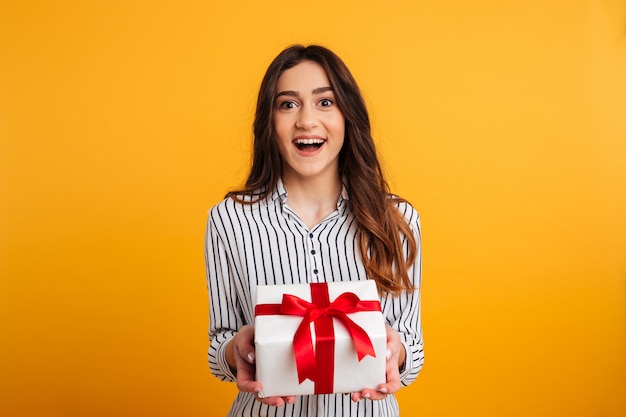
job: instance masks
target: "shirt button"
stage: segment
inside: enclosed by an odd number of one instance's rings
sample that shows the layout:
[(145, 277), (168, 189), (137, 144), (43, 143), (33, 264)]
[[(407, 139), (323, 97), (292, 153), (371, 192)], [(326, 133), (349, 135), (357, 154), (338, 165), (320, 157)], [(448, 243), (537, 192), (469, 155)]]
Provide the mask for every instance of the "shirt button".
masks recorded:
[(314, 269), (313, 272), (314, 274), (318, 274), (319, 271), (316, 269)]
[(312, 239), (314, 235), (312, 234), (314, 233), (310, 233), (309, 236), (311, 239)]
[(314, 255), (315, 255), (316, 251), (315, 250), (311, 250), (311, 254)]

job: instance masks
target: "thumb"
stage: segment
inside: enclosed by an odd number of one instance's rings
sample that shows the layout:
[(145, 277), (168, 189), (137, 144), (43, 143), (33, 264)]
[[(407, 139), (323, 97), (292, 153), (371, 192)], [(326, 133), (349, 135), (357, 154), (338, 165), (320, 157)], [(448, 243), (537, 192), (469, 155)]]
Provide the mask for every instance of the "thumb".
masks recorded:
[(244, 357), (249, 363), (254, 364), (255, 362), (255, 355), (254, 351), (249, 351)]

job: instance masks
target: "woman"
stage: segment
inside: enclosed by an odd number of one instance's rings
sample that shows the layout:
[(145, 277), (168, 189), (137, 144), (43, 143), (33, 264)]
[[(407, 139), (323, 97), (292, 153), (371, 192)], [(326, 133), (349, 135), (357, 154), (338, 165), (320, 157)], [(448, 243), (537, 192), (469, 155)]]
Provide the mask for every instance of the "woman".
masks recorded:
[[(229, 416), (395, 416), (400, 413), (393, 393), (416, 378), (423, 364), (419, 290), (421, 271), (420, 229), (418, 213), (404, 200), (390, 194), (379, 163), (371, 133), (368, 113), (356, 82), (340, 58), (323, 46), (297, 46), (286, 48), (270, 64), (260, 87), (254, 124), (254, 146), (252, 167), (244, 189), (231, 192), (210, 211), (205, 246), (210, 306), (210, 335), (209, 362), (212, 373), (222, 380), (237, 382), (239, 393), (230, 411)], [(348, 395), (339, 394), (258, 398), (262, 385), (254, 380), (255, 362), (253, 339), (254, 299), (257, 285), (361, 280), (374, 279), (380, 292), (381, 305), (387, 324), (387, 380), (385, 384)]]

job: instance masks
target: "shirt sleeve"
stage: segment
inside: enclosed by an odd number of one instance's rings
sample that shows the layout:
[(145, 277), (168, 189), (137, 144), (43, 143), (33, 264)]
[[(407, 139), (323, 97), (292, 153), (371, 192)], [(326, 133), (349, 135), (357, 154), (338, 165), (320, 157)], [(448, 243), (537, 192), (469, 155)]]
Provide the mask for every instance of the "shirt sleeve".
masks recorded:
[(235, 381), (235, 376), (226, 360), (226, 346), (233, 337), (239, 328), (243, 325), (242, 314), (236, 294), (235, 286), (231, 284), (232, 280), (232, 270), (225, 244), (220, 236), (218, 225), (220, 224), (216, 209), (212, 209), (209, 213), (205, 238), (205, 257), (207, 281), (209, 297), (209, 335), (210, 343), (208, 353), (208, 360), (211, 373), (221, 380), (226, 381)]
[[(406, 351), (405, 365), (400, 370), (400, 381), (405, 386), (411, 384), (417, 377), (424, 363), (423, 341), (422, 336), (420, 303), (421, 279), (421, 260), (422, 256), (421, 243), (421, 232), (419, 214), (408, 205), (405, 215), (412, 231), (416, 242), (417, 256), (415, 262), (409, 270), (409, 276), (412, 280), (415, 290), (411, 292), (403, 292), (395, 297), (388, 293), (386, 317), (387, 323), (399, 333), (403, 345)], [(409, 250), (405, 242), (405, 251)]]

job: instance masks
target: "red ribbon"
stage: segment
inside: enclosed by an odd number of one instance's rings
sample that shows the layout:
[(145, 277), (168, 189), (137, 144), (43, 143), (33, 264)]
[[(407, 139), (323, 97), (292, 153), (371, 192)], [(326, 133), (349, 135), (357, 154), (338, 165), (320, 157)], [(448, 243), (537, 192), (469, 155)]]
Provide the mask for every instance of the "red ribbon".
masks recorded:
[[(335, 342), (333, 322), (333, 318), (338, 319), (348, 331), (355, 347), (359, 362), (367, 355), (375, 357), (375, 353), (371, 340), (365, 330), (348, 317), (348, 314), (363, 311), (381, 311), (380, 301), (361, 301), (356, 294), (349, 292), (343, 293), (332, 302), (330, 302), (327, 283), (310, 283), (312, 303), (293, 295), (283, 294), (282, 304), (260, 304), (255, 307), (255, 315), (287, 315), (302, 316), (303, 318), (294, 336), (294, 351), (299, 384), (308, 378), (315, 383), (315, 394), (333, 393), (334, 379), (334, 348)], [(310, 323), (315, 325), (316, 342), (314, 351)]]

